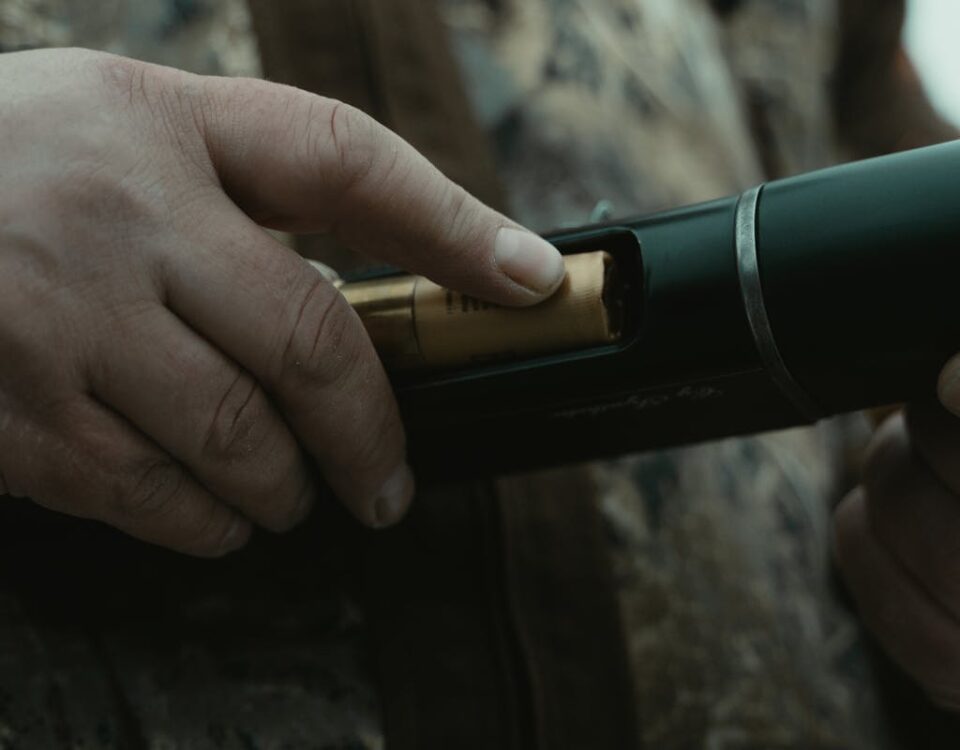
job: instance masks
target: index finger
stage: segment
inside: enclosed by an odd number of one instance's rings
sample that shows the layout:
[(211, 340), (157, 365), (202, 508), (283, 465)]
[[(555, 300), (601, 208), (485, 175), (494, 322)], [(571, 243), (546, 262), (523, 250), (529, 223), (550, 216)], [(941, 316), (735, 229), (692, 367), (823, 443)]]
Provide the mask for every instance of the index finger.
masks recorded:
[(229, 79), (205, 79), (200, 121), (213, 164), (228, 195), (259, 224), (295, 232), (333, 232), (350, 248), (429, 277), (441, 284), (497, 303), (526, 306), (540, 301), (557, 289), (566, 273), (559, 253), (553, 246), (480, 202), (447, 178), (401, 138), (355, 108), (293, 88), (257, 81)]

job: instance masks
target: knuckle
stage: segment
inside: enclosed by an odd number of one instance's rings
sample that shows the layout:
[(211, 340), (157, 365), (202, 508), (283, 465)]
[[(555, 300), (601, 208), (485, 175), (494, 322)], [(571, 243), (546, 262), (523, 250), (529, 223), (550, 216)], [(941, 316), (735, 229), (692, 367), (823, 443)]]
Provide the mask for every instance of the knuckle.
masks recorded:
[(445, 206), (444, 214), (446, 227), (451, 236), (471, 239), (470, 235), (478, 233), (473, 200), (464, 188), (451, 182), (447, 188), (447, 196), (444, 202)]
[(90, 59), (90, 64), (101, 80), (108, 92), (116, 94), (128, 102), (133, 102), (144, 94), (147, 67), (144, 63), (125, 57), (100, 52)]
[(269, 406), (256, 380), (241, 371), (230, 383), (217, 404), (205, 436), (202, 451), (204, 457), (228, 464), (235, 464), (250, 458), (265, 442), (270, 421)]
[(118, 488), (115, 498), (115, 504), (121, 513), (136, 520), (147, 519), (168, 514), (175, 509), (182, 496), (186, 479), (181, 469), (169, 460), (155, 458), (133, 472), (133, 481)]
[(306, 140), (307, 153), (314, 163), (321, 163), (324, 156), (332, 151), (332, 157), (340, 172), (340, 183), (344, 191), (365, 178), (373, 168), (374, 160), (372, 121), (358, 109), (340, 101), (316, 99), (310, 104), (314, 116), (307, 120), (319, 120), (321, 107), (328, 110), (328, 129), (310, 127)]
[(202, 154), (205, 150), (202, 140), (204, 117), (210, 99), (206, 79), (182, 71), (149, 64), (127, 58), (111, 55), (97, 57), (94, 64), (99, 73), (108, 101), (131, 111), (139, 111), (145, 115), (154, 132), (176, 146), (184, 158), (191, 159), (203, 168)]
[(361, 347), (358, 343), (359, 323), (353, 311), (337, 290), (317, 275), (302, 294), (297, 316), (285, 344), (280, 360), (279, 380), (308, 384), (312, 387), (322, 388), (335, 384), (354, 370), (360, 357)]
[(443, 251), (435, 254), (434, 264), (448, 273), (462, 274), (464, 265), (475, 265), (481, 261), (482, 249), (488, 246), (489, 242), (487, 235), (492, 222), (483, 220), (481, 205), (462, 187), (454, 183), (445, 181), (438, 189), (438, 200), (434, 201), (436, 208), (432, 217), (434, 236), (442, 242)]
[(181, 75), (176, 71), (156, 66), (129, 58), (110, 54), (100, 54), (92, 59), (93, 68), (98, 74), (108, 98), (114, 100), (117, 104), (139, 106), (145, 105), (152, 110), (157, 104), (166, 103), (171, 93), (180, 91), (180, 87), (170, 84)]

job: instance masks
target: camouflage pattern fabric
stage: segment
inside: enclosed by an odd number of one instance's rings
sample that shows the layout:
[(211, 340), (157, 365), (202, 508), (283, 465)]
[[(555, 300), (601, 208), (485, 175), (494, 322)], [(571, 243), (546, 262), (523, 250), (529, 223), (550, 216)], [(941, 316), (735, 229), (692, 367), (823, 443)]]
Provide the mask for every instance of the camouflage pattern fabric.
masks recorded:
[[(443, 0), (442, 5), (479, 118), (494, 140), (516, 219), (541, 230), (584, 222), (601, 200), (622, 216), (729, 194), (769, 177), (821, 167), (841, 158), (832, 130), (827, 82), (835, 57), (835, 3), (831, 0), (776, 0), (710, 3), (702, 0)], [(854, 419), (796, 431), (608, 462), (594, 466), (637, 682), (643, 738), (656, 748), (881, 748), (889, 745), (857, 624), (836, 600), (829, 567), (830, 504), (842, 488), (865, 427)], [(133, 623), (115, 622), (92, 633), (32, 613), (14, 584), (0, 591), (0, 748), (119, 747), (132, 735), (135, 747), (381, 748), (377, 699), (363, 660), (363, 616), (349, 600), (313, 593), (307, 605), (293, 593), (310, 578), (302, 571), (260, 603), (250, 592), (200, 589), (190, 609), (167, 615), (177, 626), (160, 648)], [(4, 50), (76, 43), (206, 73), (255, 75), (259, 65), (241, 0), (0, 0), (0, 44)], [(229, 633), (239, 620), (256, 638), (218, 638), (209, 633)]]
[(3, 0), (0, 4), (0, 50), (7, 51), (40, 47), (80, 46), (172, 66), (202, 74), (241, 76), (259, 76), (260, 63), (244, 0), (91, 0)]

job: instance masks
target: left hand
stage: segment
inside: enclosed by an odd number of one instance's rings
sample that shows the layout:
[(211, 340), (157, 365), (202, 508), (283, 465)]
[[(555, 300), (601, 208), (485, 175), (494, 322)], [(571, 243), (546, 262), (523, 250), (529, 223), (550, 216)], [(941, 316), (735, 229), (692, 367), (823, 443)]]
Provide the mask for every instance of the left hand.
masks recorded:
[(895, 661), (920, 683), (937, 705), (960, 712), (960, 356), (945, 367), (940, 383), (939, 400), (913, 404), (886, 421), (873, 440), (866, 463), (863, 483), (838, 506), (836, 513), (836, 558), (866, 623)]

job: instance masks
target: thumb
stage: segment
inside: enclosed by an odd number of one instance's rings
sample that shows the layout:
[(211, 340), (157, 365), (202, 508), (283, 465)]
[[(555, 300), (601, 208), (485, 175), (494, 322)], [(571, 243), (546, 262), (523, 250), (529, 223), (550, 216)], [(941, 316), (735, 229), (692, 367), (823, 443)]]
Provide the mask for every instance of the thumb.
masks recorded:
[(430, 278), (443, 285), (504, 305), (530, 305), (542, 300), (558, 288), (565, 274), (561, 256), (552, 245), (481, 203), (445, 177), (407, 142), (352, 106), (289, 87), (248, 79), (206, 79), (207, 95), (201, 98), (204, 135), (214, 166), (228, 195), (252, 218), (263, 225), (291, 232), (331, 232), (353, 249)]

